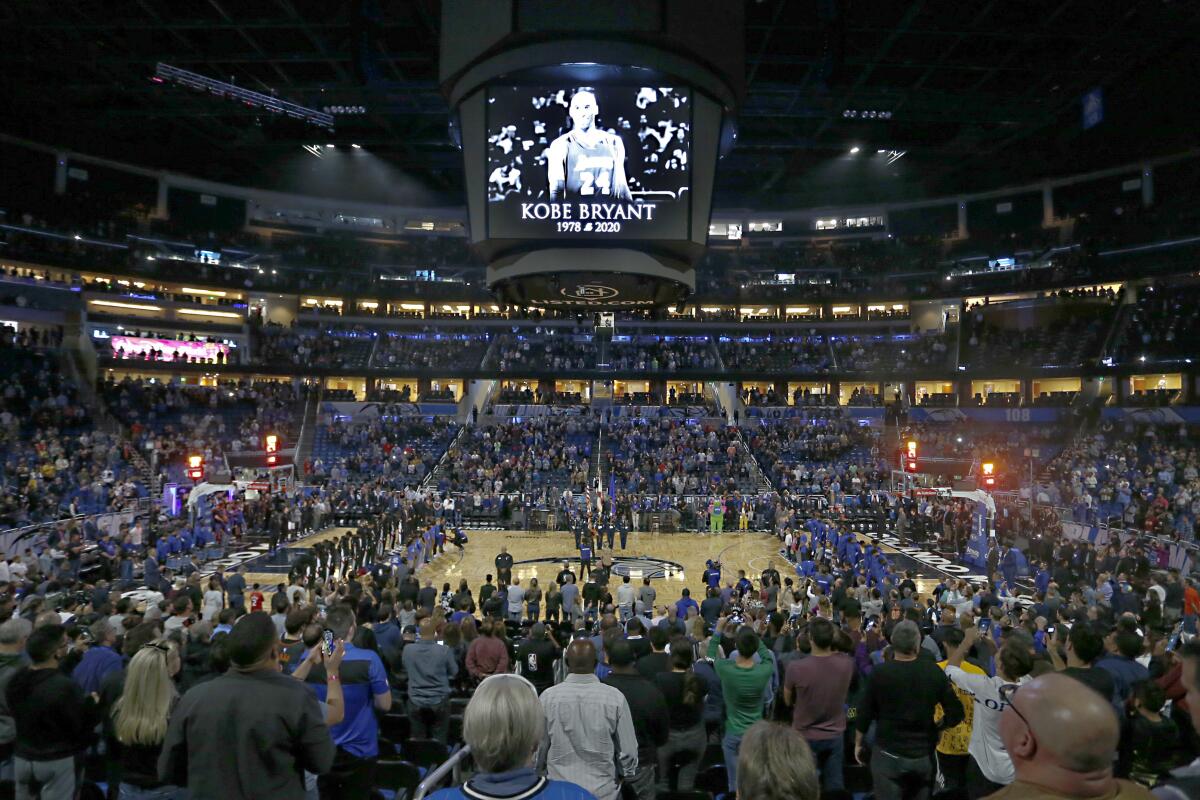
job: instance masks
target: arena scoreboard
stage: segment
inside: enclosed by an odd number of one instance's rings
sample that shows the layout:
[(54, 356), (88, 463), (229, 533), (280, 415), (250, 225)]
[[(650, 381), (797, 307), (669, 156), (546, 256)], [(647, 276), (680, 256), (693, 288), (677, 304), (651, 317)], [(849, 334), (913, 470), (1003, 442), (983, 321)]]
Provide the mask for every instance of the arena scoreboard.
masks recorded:
[(452, 132), (463, 151), (472, 249), (488, 263), (487, 285), (500, 302), (512, 305), (595, 310), (663, 306), (679, 302), (695, 288), (694, 264), (705, 252), (717, 161), (735, 139), (735, 113), (744, 93), (743, 12), (740, 4), (698, 4), (681, 0), (630, 0), (615, 5), (559, 0), (447, 0), (442, 5), (441, 86), (452, 110)]

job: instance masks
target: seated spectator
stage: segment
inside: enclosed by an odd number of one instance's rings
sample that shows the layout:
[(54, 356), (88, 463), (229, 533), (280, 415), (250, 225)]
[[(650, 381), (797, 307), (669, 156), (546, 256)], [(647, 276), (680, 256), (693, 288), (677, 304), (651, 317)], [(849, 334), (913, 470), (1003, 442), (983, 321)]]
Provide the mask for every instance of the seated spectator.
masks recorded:
[(460, 788), (443, 789), (431, 795), (431, 800), (456, 800), (470, 798), (500, 800), (516, 797), (544, 800), (589, 800), (593, 795), (574, 783), (542, 777), (535, 768), (536, 758), (547, 734), (547, 722), (535, 688), (521, 676), (502, 674), (487, 678), (477, 687), (463, 715), (463, 739), (471, 749), (471, 756), (479, 771)]

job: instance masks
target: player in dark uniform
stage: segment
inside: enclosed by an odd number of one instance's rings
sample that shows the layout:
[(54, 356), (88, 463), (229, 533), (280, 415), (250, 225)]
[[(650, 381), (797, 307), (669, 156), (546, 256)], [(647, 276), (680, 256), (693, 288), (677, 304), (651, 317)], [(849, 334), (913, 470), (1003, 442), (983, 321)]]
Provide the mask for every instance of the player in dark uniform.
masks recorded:
[(571, 97), (569, 112), (572, 121), (572, 130), (554, 140), (547, 150), (547, 164), (550, 201), (557, 202), (567, 199), (578, 200), (616, 200), (631, 202), (632, 198), (625, 175), (625, 151), (623, 142), (619, 136), (596, 128), (598, 107), (594, 93), (582, 89)]

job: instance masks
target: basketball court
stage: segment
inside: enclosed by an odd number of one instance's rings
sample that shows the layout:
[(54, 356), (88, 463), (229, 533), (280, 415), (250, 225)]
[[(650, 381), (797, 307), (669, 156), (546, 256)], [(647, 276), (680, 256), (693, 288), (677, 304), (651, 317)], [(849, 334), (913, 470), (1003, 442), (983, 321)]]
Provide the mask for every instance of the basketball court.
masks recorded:
[[(722, 583), (735, 580), (739, 569), (757, 583), (759, 574), (772, 563), (784, 578), (795, 575), (794, 569), (780, 553), (780, 541), (770, 534), (751, 532), (697, 533), (687, 532), (669, 533), (631, 532), (627, 549), (613, 548), (615, 579), (609, 581), (612, 590), (626, 573), (639, 585), (643, 577), (650, 577), (662, 603), (677, 600), (685, 586), (698, 601), (705, 595), (701, 578), (708, 559), (720, 560), (722, 567)], [(494, 559), (502, 547), (507, 547), (514, 560), (512, 575), (526, 585), (534, 577), (544, 587), (554, 581), (565, 560), (578, 575), (580, 563), (571, 531), (468, 531), (469, 541), (462, 551), (450, 545), (417, 574), (421, 583), (430, 579), (439, 590), (448, 581), (454, 589), (465, 578), (475, 594), (489, 574), (495, 575)], [(918, 592), (928, 594), (941, 576), (885, 546), (881, 548), (892, 556), (900, 570), (913, 568), (917, 575)], [(258, 583), (269, 596), (271, 587), (287, 580), (287, 571), (256, 571), (253, 563), (247, 566), (246, 583)], [(347, 534), (350, 528), (331, 528), (288, 546), (293, 550), (307, 548), (316, 543)]]

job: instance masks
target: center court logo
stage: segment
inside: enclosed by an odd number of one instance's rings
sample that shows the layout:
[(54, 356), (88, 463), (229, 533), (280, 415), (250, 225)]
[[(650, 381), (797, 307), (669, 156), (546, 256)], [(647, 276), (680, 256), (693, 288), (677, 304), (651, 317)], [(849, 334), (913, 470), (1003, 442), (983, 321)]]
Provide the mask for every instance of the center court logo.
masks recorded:
[(581, 300), (607, 300), (619, 296), (619, 291), (611, 287), (599, 284), (581, 284), (574, 287), (561, 289), (560, 293), (565, 297)]

